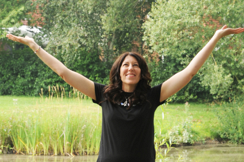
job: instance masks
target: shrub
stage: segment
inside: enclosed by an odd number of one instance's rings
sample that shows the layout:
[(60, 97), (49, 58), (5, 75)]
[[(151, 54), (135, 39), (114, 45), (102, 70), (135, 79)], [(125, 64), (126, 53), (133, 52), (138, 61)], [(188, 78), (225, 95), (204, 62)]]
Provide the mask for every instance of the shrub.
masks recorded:
[(217, 131), (220, 137), (221, 138), (227, 140), (228, 140), (233, 143), (238, 143), (236, 144), (244, 143), (244, 135), (243, 137), (244, 131), (244, 112), (243, 107), (244, 109), (244, 104), (243, 102), (239, 102), (235, 101), (234, 102), (228, 103), (224, 103), (223, 102), (222, 107), (218, 112), (217, 110), (216, 114), (219, 120), (220, 126), (219, 130)]
[[(244, 5), (244, 1), (208, 0), (202, 0), (199, 4), (199, 0), (158, 0), (152, 6), (151, 10), (148, 14), (148, 18), (143, 25), (144, 33), (143, 39), (145, 42), (145, 47), (149, 53), (155, 55), (155, 53), (164, 58), (163, 68), (154, 73), (158, 76), (156, 78), (161, 79), (161, 82), (165, 81), (165, 77), (171, 76), (178, 72), (188, 65), (192, 59), (203, 47), (213, 35), (215, 30), (220, 28), (226, 24), (230, 27), (236, 27), (243, 26), (243, 21), (241, 18), (243, 17), (242, 6)], [(239, 34), (240, 35), (231, 35), (220, 40), (216, 47), (209, 58), (190, 83), (172, 98), (173, 101), (178, 101), (195, 100), (199, 98), (209, 100), (213, 99), (228, 100), (229, 97), (242, 94), (244, 81), (243, 70), (244, 65), (243, 60), (244, 53), (243, 48), (243, 35)]]
[[(0, 58), (0, 95), (20, 95), (35, 96), (39, 95), (41, 88), (43, 88), (43, 94), (48, 94), (48, 87), (58, 85), (64, 88), (67, 96), (70, 91), (74, 89), (65, 82), (54, 72), (37, 57), (31, 49), (26, 46), (14, 43), (8, 41), (9, 45), (12, 47), (11, 50), (5, 51), (1, 51)], [(109, 71), (105, 69), (107, 69), (107, 63), (101, 61), (96, 53), (89, 52), (81, 49), (78, 49), (75, 58), (74, 64), (67, 65), (69, 66), (67, 67), (77, 72), (82, 74), (88, 78), (96, 82), (102, 83), (106, 83), (108, 79), (108, 75)], [(53, 55), (62, 62), (64, 62), (60, 54)]]

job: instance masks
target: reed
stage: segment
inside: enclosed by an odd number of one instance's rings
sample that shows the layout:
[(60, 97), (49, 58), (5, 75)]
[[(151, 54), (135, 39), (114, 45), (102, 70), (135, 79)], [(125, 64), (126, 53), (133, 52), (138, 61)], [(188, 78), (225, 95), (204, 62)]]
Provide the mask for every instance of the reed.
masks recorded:
[[(88, 100), (74, 99), (68, 99), (62, 98), (62, 95), (59, 96), (55, 93), (55, 98), (51, 96), (47, 97), (34, 98), (31, 104), (25, 104), (25, 106), (19, 103), (15, 105), (9, 103), (8, 109), (1, 109), (2, 112), (0, 116), (0, 146), (6, 147), (10, 143), (16, 152), (20, 154), (43, 155), (69, 155), (71, 156), (75, 154), (84, 155), (91, 155), (98, 154), (99, 148), (101, 129), (101, 111), (99, 106), (91, 107)], [(23, 102), (21, 96), (18, 100)], [(27, 99), (26, 102), (31, 99)], [(6, 139), (10, 138), (9, 141)]]
[[(84, 95), (74, 90), (71, 92), (65, 93), (59, 85), (59, 88), (49, 87), (48, 96), (44, 96), (41, 90), (40, 97), (25, 97), (3, 96), (0, 97), (0, 101), (1, 105), (0, 110), (0, 153), (5, 148), (13, 149), (17, 153), (21, 154), (42, 155), (66, 155), (70, 156), (77, 155), (91, 155), (98, 154), (99, 150), (101, 131), (101, 108), (97, 105), (91, 103), (91, 100), (84, 99)], [(176, 126), (183, 122), (188, 116), (192, 116), (191, 123), (191, 128), (198, 133), (200, 137), (207, 138), (214, 138), (211, 135), (211, 129), (216, 123), (214, 113), (210, 106), (199, 104), (190, 104), (188, 108), (183, 104), (170, 104), (159, 107), (155, 113), (155, 145), (157, 150), (161, 151), (161, 145), (169, 141), (169, 132)], [(162, 158), (161, 154), (157, 154), (158, 158)], [(194, 138), (195, 141), (202, 138)]]

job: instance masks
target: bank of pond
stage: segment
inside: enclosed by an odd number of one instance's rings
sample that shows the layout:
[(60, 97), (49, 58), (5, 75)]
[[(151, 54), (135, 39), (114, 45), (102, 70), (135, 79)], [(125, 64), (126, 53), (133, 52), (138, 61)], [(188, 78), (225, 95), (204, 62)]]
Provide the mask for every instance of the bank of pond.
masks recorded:
[[(35, 155), (58, 155), (62, 156), (97, 155), (99, 150), (101, 130), (101, 108), (88, 99), (72, 98), (29, 97), (9, 96), (0, 96), (0, 154), (12, 153), (16, 154)], [(192, 103), (187, 102), (182, 104), (176, 104), (170, 103), (159, 106), (155, 113), (155, 147), (157, 151), (157, 159), (164, 158), (164, 153), (161, 152), (164, 145), (168, 151), (174, 146), (203, 144), (208, 140), (214, 140), (221, 143), (243, 144), (244, 123), (243, 102), (234, 101), (230, 103), (210, 103), (206, 104)]]
[[(215, 161), (228, 162), (233, 161), (238, 162), (242, 162), (244, 158), (244, 146), (242, 145), (236, 146), (238, 145), (216, 144), (205, 144), (207, 145), (187, 146), (173, 148), (168, 152), (166, 156), (165, 156), (163, 152), (161, 154), (165, 157), (162, 159), (157, 159), (156, 162), (168, 162), (166, 161), (175, 162), (173, 161), (179, 162), (183, 162), (187, 161), (188, 162), (194, 161), (201, 162), (217, 162)], [(97, 159), (97, 155), (75, 156), (38, 156), (26, 155), (22, 155), (2, 154), (4, 155), (0, 155), (0, 161), (3, 162), (59, 162), (95, 162)]]

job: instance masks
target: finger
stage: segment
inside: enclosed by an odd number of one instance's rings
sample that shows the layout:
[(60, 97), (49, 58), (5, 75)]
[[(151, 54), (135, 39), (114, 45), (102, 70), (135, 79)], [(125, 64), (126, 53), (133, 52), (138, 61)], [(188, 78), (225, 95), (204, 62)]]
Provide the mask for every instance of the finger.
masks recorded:
[(6, 37), (13, 35), (8, 33), (6, 36), (8, 36)]
[(227, 28), (227, 25), (224, 25), (222, 28), (222, 30)]
[(21, 37), (15, 36), (11, 34), (7, 34), (7, 37), (11, 40), (19, 42), (21, 42)]
[(240, 33), (244, 32), (244, 28), (235, 28), (237, 29), (233, 29), (233, 33), (237, 34)]
[(7, 38), (11, 39), (15, 37), (11, 34), (7, 34), (6, 37), (9, 37)]
[(6, 37), (11, 40), (13, 40), (13, 38), (14, 40), (13, 35), (7, 34), (7, 36)]
[(241, 28), (236, 31), (239, 33), (240, 33), (244, 32), (244, 28)]
[(10, 39), (15, 39), (13, 40), (19, 39), (19, 37), (12, 35), (9, 36)]
[(6, 37), (9, 38), (13, 35), (10, 34), (7, 34)]

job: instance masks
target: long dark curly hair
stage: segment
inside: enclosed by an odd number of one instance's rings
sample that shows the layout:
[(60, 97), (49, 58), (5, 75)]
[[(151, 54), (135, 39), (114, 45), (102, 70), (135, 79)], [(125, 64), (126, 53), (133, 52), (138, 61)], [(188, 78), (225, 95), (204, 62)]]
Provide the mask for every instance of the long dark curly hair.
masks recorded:
[(138, 62), (139, 66), (141, 70), (141, 78), (137, 85), (135, 90), (130, 96), (128, 99), (129, 105), (127, 108), (128, 110), (133, 104), (137, 104), (139, 103), (141, 104), (146, 101), (146, 97), (147, 93), (150, 88), (151, 76), (149, 72), (147, 64), (145, 60), (139, 53), (135, 52), (126, 52), (122, 54), (121, 54), (116, 60), (113, 65), (110, 72), (110, 81), (109, 85), (105, 87), (104, 93), (105, 99), (115, 104), (119, 104), (124, 101), (126, 96), (122, 89), (122, 82), (120, 78), (120, 68), (126, 56), (133, 56)]

